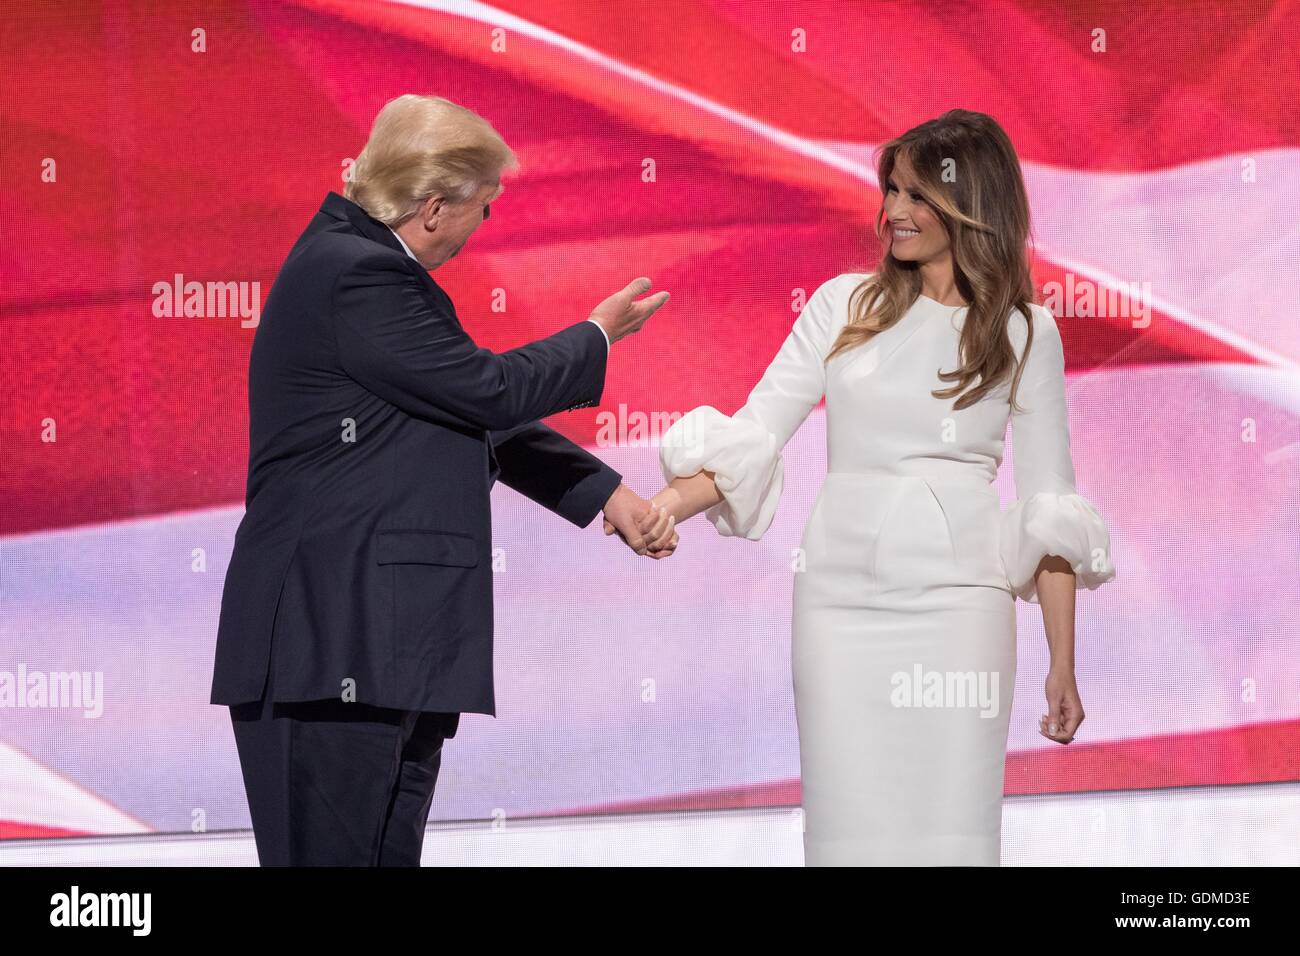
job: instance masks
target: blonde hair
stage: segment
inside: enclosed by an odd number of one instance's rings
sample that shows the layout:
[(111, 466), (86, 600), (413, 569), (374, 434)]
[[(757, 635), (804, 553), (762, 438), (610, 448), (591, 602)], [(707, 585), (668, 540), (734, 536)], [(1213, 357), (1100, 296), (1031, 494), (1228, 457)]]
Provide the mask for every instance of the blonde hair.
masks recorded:
[[(1009, 137), (996, 121), (984, 113), (955, 109), (910, 130), (881, 147), (878, 163), (879, 188), (884, 195), (898, 158), (905, 157), (916, 177), (916, 188), (944, 226), (949, 236), (956, 288), (969, 305), (961, 336), (960, 367), (948, 373), (937, 369), (939, 380), (956, 382), (948, 388), (931, 392), (939, 400), (957, 396), (978, 380), (978, 384), (954, 403), (955, 411), (975, 403), (1009, 376), (1017, 360), (1006, 331), (1013, 311), (1019, 309), (1028, 324), (1028, 336), (1020, 362), (1013, 374), (1009, 402), (1015, 408), (1019, 381), (1033, 340), (1033, 320), (1029, 307), (1034, 300), (1028, 250), (1031, 214), (1019, 162)], [(860, 284), (850, 296), (850, 320), (838, 336), (827, 358), (864, 343), (899, 321), (921, 294), (921, 278), (916, 263), (899, 260), (886, 253), (874, 273)], [(885, 207), (883, 201), (874, 222), (877, 237), (884, 241)], [(945, 182), (944, 169), (956, 169), (956, 178)]]
[(518, 168), (517, 157), (491, 125), (477, 114), (442, 97), (405, 94), (388, 101), (376, 116), (368, 142), (355, 161), (343, 194), (374, 218), (393, 228), (410, 218), (427, 199), (440, 194), (455, 204), (469, 201), (486, 184), (498, 179), (501, 172)]

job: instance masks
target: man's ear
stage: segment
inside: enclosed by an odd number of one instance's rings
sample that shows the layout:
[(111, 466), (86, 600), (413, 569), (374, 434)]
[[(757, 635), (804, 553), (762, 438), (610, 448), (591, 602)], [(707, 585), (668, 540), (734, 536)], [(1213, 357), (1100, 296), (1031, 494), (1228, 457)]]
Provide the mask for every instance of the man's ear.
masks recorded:
[(430, 231), (435, 231), (441, 213), (445, 207), (446, 201), (444, 196), (436, 195), (426, 200), (421, 213), (425, 228)]

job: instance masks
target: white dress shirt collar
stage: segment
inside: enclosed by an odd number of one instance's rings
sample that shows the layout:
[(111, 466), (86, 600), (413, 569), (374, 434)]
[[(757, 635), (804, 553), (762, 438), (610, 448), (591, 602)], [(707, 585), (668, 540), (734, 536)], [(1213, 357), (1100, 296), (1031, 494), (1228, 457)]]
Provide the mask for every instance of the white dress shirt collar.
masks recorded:
[(393, 234), (398, 240), (407, 255), (414, 259), (416, 258), (400, 235), (390, 227), (388, 227)]

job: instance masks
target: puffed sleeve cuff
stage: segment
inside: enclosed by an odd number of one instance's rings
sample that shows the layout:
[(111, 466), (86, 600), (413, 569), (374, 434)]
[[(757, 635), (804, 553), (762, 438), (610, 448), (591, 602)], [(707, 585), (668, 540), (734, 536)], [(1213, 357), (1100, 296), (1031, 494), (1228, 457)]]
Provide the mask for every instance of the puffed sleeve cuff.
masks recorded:
[(1048, 555), (1058, 555), (1068, 561), (1076, 577), (1076, 590), (1094, 590), (1115, 577), (1115, 569), (1111, 560), (1109, 534), (1101, 515), (1093, 505), (1079, 494), (1040, 492), (1021, 500), (1000, 516), (1000, 556), (1012, 591), (1024, 601), (1039, 604), (1034, 575), (1042, 558)]
[(783, 487), (783, 464), (776, 437), (755, 421), (740, 417), (729, 417), (710, 406), (701, 406), (685, 414), (665, 432), (661, 441), (660, 458), (665, 480), (691, 476), (703, 470), (713, 473), (723, 501), (706, 511), (706, 516), (721, 535), (758, 540), (770, 526)]

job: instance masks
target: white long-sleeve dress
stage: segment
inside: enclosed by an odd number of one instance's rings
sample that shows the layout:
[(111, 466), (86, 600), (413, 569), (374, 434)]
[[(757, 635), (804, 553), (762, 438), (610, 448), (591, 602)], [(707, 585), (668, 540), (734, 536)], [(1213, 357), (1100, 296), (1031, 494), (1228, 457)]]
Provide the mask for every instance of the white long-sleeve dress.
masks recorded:
[[(787, 339), (742, 408), (730, 417), (703, 405), (678, 420), (662, 437), (661, 461), (666, 479), (712, 471), (724, 500), (705, 514), (721, 534), (758, 540), (769, 527), (783, 489), (782, 447), (825, 395), (828, 471), (802, 538), (803, 570), (795, 573), (791, 656), (800, 752), (806, 865), (998, 865), (1006, 744), (1015, 673), (1015, 596), (1038, 603), (1033, 573), (1044, 555), (1061, 555), (1072, 565), (1078, 588), (1094, 589), (1115, 576), (1107, 527), (1095, 507), (1077, 492), (1069, 442), (1062, 342), (1051, 311), (1034, 305), (1035, 335), (1017, 398), (1024, 413), (1011, 415), (1008, 381), (960, 412), (929, 393), (947, 386), (937, 374), (957, 368), (960, 330), (967, 310), (920, 296), (897, 325), (827, 363), (823, 360), (848, 317), (848, 296), (867, 275), (847, 272), (822, 284), (809, 299)], [(1003, 514), (994, 486), (1010, 416), (1017, 502)], [(1027, 322), (1017, 309), (1008, 332), (1018, 359), (1023, 354)]]

